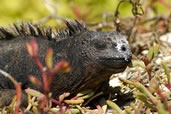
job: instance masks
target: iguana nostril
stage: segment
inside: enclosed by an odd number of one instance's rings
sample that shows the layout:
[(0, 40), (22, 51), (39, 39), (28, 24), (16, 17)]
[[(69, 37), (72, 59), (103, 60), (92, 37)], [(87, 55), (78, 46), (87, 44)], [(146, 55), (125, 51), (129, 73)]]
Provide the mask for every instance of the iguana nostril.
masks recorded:
[(112, 41), (112, 40), (109, 36), (107, 39), (108, 41)]
[(124, 45), (121, 47), (121, 51), (126, 51), (126, 47)]

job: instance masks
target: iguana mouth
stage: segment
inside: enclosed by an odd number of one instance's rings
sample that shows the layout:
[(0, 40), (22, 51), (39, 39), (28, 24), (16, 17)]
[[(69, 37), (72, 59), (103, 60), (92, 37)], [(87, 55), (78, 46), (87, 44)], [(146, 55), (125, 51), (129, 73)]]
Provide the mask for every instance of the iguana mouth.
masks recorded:
[(124, 58), (100, 58), (99, 60), (101, 64), (105, 66), (106, 67), (113, 69), (125, 69), (131, 61), (131, 58), (127, 60)]

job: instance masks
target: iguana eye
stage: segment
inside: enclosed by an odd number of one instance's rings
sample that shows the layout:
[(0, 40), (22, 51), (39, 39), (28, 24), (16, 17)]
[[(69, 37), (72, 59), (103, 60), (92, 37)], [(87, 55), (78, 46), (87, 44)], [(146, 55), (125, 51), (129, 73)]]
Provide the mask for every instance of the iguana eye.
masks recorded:
[(95, 48), (101, 50), (102, 50), (106, 49), (107, 45), (106, 46), (106, 42), (98, 40), (99, 41), (95, 41), (94, 44)]

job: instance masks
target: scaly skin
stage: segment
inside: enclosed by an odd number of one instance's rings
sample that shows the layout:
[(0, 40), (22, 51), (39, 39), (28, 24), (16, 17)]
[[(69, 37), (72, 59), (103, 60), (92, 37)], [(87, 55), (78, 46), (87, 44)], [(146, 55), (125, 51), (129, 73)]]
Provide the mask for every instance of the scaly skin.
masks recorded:
[[(47, 48), (53, 48), (54, 54), (53, 60), (55, 64), (56, 63), (63, 59), (69, 62), (72, 69), (72, 71), (68, 73), (57, 73), (54, 77), (50, 89), (54, 98), (56, 98), (61, 94), (65, 92), (69, 92), (73, 94), (82, 90), (87, 89), (96, 89), (103, 82), (110, 79), (108, 78), (114, 73), (118, 73), (124, 71), (128, 64), (130, 63), (132, 55), (130, 48), (125, 36), (118, 32), (113, 31), (107, 32), (96, 32), (88, 30), (84, 25), (76, 21), (72, 22), (65, 21), (67, 26), (68, 26), (68, 30), (64, 30), (56, 33), (52, 35), (51, 29), (43, 29), (37, 25), (27, 24), (23, 24), (19, 26), (14, 25), (13, 29), (11, 28), (0, 28), (0, 69), (4, 70), (13, 76), (17, 81), (22, 83), (22, 89), (31, 88), (41, 91), (41, 89), (31, 83), (28, 78), (28, 75), (33, 74), (31, 75), (37, 76), (41, 81), (41, 75), (40, 71), (36, 65), (28, 54), (25, 48), (25, 43), (35, 39), (39, 45), (39, 58), (43, 63), (45, 59), (44, 56)], [(0, 74), (0, 102), (0, 107), (5, 105), (9, 105), (8, 98), (15, 95), (15, 87), (11, 81)], [(9, 94), (3, 94), (7, 92)]]

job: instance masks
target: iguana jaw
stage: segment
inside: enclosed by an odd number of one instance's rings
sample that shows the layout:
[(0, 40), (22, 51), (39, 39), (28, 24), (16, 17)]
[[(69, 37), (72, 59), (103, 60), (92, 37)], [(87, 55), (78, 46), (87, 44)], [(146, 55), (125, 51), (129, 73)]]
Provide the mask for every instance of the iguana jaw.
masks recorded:
[(124, 70), (128, 65), (129, 64), (130, 64), (132, 56), (131, 58), (131, 55), (128, 59), (122, 58), (100, 58), (99, 61), (103, 66), (108, 68), (109, 69), (119, 69), (117, 70), (121, 69), (121, 71), (125, 71)]

